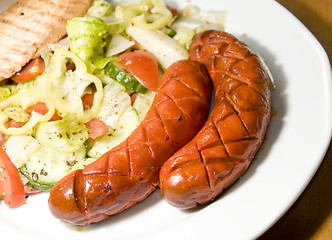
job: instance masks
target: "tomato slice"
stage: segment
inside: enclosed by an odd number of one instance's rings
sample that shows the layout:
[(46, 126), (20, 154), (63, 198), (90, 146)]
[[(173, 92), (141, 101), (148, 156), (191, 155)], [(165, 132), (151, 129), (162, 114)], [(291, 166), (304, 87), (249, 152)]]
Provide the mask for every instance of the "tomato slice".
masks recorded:
[(4, 145), (6, 141), (5, 139), (5, 135), (4, 134), (0, 132), (0, 147)]
[(91, 93), (88, 93), (84, 95), (83, 94), (82, 101), (84, 109), (85, 110), (90, 109), (93, 105), (94, 97), (94, 93), (95, 95), (96, 90), (93, 90), (93, 88)]
[(107, 129), (107, 125), (102, 121), (98, 119), (93, 119), (86, 123), (85, 122), (85, 126), (89, 129), (89, 137), (93, 139), (94, 139), (105, 134), (105, 133)]
[(155, 56), (151, 53), (144, 51), (135, 51), (131, 52), (120, 54), (118, 63), (124, 68), (133, 76), (145, 87), (150, 90), (156, 91), (158, 86), (158, 64)]
[(25, 203), (25, 193), (24, 186), (18, 171), (14, 164), (11, 161), (7, 154), (4, 150), (0, 148), (0, 167), (2, 174), (2, 180), (0, 180), (0, 195), (4, 200), (5, 204), (12, 208), (17, 208)]
[(178, 15), (178, 11), (177, 8), (174, 8), (168, 5), (167, 4), (167, 9), (171, 12), (173, 17), (176, 17)]
[(130, 95), (131, 101), (131, 102), (132, 107), (134, 103), (138, 95), (138, 94), (139, 93), (135, 92)]
[(40, 57), (30, 61), (27, 65), (22, 68), (21, 71), (13, 75), (11, 78), (14, 82), (18, 83), (27, 81), (35, 77), (43, 72), (45, 68), (45, 65), (43, 59)]
[(25, 125), (27, 123), (25, 122), (18, 122), (12, 119), (12, 121), (11, 119), (8, 123), (8, 128), (19, 128)]
[(25, 195), (27, 196), (38, 193), (42, 192), (42, 190), (38, 189), (34, 189), (33, 187), (26, 185), (24, 185), (24, 187)]
[[(27, 112), (31, 114), (32, 112), (33, 111), (39, 114), (44, 115), (49, 111), (45, 103), (40, 103), (36, 104), (32, 106), (27, 109)], [(62, 118), (55, 113), (52, 117), (51, 120), (52, 121), (60, 120)]]

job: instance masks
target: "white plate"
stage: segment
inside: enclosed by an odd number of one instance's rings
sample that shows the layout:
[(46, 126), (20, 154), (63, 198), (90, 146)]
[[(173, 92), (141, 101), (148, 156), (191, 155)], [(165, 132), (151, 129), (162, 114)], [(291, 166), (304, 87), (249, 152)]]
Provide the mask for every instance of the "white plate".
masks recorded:
[[(325, 154), (331, 138), (331, 69), (327, 56), (322, 47), (309, 31), (293, 16), (276, 2), (271, 0), (206, 0), (178, 1), (167, 1), (176, 6), (183, 6), (191, 2), (205, 9), (220, 9), (227, 10), (226, 30), (240, 38), (257, 51), (266, 61), (274, 77), (276, 89), (273, 93), (273, 107), (277, 113), (272, 119), (263, 147), (245, 175), (213, 203), (195, 210), (185, 211), (173, 208), (163, 201), (158, 190), (141, 203), (122, 213), (100, 223), (80, 229), (61, 223), (52, 217), (48, 210), (47, 201), (47, 194), (30, 197), (26, 205), (16, 210), (10, 210), (2, 203), (0, 207), (0, 231), (2, 236), (10, 236), (25, 239), (80, 239), (115, 239), (207, 239), (211, 238), (226, 239), (255, 239), (263, 233), (282, 216), (300, 195), (317, 170)], [(1, 1), (0, 7), (6, 8), (10, 1)]]

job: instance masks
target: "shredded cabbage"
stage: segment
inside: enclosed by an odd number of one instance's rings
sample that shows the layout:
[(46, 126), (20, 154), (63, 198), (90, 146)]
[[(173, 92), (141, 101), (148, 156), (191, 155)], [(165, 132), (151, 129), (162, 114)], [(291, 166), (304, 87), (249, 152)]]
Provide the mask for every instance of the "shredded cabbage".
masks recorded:
[[(32, 80), (23, 83), (17, 84), (14, 88), (13, 86), (12, 95), (0, 102), (0, 132), (9, 135), (16, 135), (23, 134), (29, 132), (37, 123), (42, 122), (49, 121), (55, 112), (55, 108), (51, 103), (47, 101), (45, 93), (45, 75), (43, 74)], [(39, 114), (34, 111), (29, 117), (25, 111), (25, 110), (31, 106), (32, 106), (38, 103), (45, 103), (49, 111), (44, 115)], [(18, 122), (26, 122), (25, 125), (19, 128), (8, 128), (7, 124), (10, 120), (10, 118)]]
[(95, 17), (99, 17), (100, 18), (105, 16), (109, 16), (112, 12), (111, 4), (108, 2), (104, 0), (94, 0), (93, 3), (89, 9), (86, 15), (89, 16)]
[(131, 41), (124, 37), (120, 34), (114, 34), (111, 39), (110, 43), (107, 48), (106, 52), (106, 56), (113, 56), (117, 54), (121, 53), (135, 45), (135, 41)]
[(125, 111), (131, 106), (131, 102), (129, 94), (126, 92), (126, 88), (117, 82), (113, 80), (110, 83), (105, 86), (104, 91), (104, 97), (100, 110), (100, 112), (97, 117), (99, 119), (112, 128), (113, 126), (118, 120)]
[(89, 131), (87, 127), (75, 116), (75, 115), (71, 114), (66, 116), (60, 120), (40, 123), (37, 127), (35, 136), (39, 143), (43, 145), (51, 148), (55, 150), (60, 150), (66, 152), (73, 152), (79, 149), (84, 143), (88, 139)]
[(183, 59), (188, 59), (189, 55), (187, 50), (180, 45), (177, 41), (170, 37), (160, 30), (152, 31), (140, 28), (133, 26), (129, 26), (126, 31), (129, 35), (135, 40), (144, 48), (148, 51), (154, 54), (154, 55), (163, 68), (166, 69), (172, 64), (177, 61)]
[(0, 102), (8, 98), (11, 94), (10, 90), (9, 89), (4, 87), (0, 87)]
[[(103, 97), (103, 87), (101, 82), (98, 77), (88, 73), (86, 66), (82, 60), (73, 53), (60, 48), (56, 48), (52, 61), (53, 69), (47, 74), (46, 83), (46, 90), (47, 98), (55, 107), (59, 112), (76, 114), (79, 120), (85, 123), (96, 117), (100, 109), (101, 102)], [(96, 89), (96, 93), (94, 95), (93, 105), (89, 110), (84, 110), (81, 98), (85, 92), (85, 89), (92, 83)], [(66, 67), (66, 63), (69, 58), (75, 65), (76, 69), (75, 71), (67, 71)]]
[(106, 40), (109, 35), (109, 25), (99, 18), (93, 17), (79, 17), (67, 21), (67, 32), (69, 37), (70, 45), (70, 51), (80, 57), (91, 69), (92, 73), (95, 67), (88, 64), (93, 64), (93, 62), (100, 58), (104, 59), (104, 48), (107, 42)]
[(130, 24), (129, 22), (122, 19), (116, 18), (114, 16), (110, 16), (108, 17), (102, 17), (103, 21), (109, 25), (109, 32), (111, 35), (114, 34), (121, 34), (125, 35), (125, 30)]
[(17, 122), (26, 122), (28, 121), (30, 116), (29, 115), (23, 108), (19, 107), (9, 107), (5, 109), (4, 108), (3, 112), (7, 117), (12, 119)]
[(7, 153), (11, 160), (15, 165), (18, 168), (24, 164), (29, 158), (40, 146), (39, 142), (33, 137), (28, 135), (23, 134), (21, 135), (14, 135), (9, 137), (4, 146)]
[(168, 25), (170, 25), (173, 20), (172, 14), (165, 4), (162, 0), (142, 0), (137, 3), (133, 3), (123, 7), (118, 5), (115, 9), (115, 17), (120, 18), (126, 20), (130, 22), (134, 25), (141, 28), (149, 30), (155, 30), (160, 29)]
[(8, 116), (1, 110), (0, 111), (0, 132), (1, 132), (7, 135), (18, 135), (26, 133), (32, 129), (37, 123), (49, 121), (54, 114), (55, 110), (51, 105), (47, 105), (49, 111), (44, 115), (39, 114), (33, 111), (29, 120), (25, 125), (19, 128), (9, 128), (8, 129), (7, 124), (9, 120)]
[(183, 47), (188, 50), (189, 50), (190, 45), (195, 35), (201, 31), (205, 30), (204, 29), (204, 25), (193, 29), (187, 28), (181, 28), (178, 30), (173, 38), (175, 40)]

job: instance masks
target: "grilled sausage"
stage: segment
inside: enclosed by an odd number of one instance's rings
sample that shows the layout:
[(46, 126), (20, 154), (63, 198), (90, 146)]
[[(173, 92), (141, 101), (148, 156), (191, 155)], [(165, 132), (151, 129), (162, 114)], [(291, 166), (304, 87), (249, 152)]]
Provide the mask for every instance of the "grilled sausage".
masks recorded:
[(52, 189), (50, 193), (49, 204), (50, 209), (54, 216), (65, 222), (76, 225), (84, 225), (100, 221), (110, 215), (116, 214), (145, 199), (149, 194), (155, 190), (159, 183), (159, 172), (162, 165), (170, 156), (193, 138), (206, 121), (210, 105), (211, 89), (211, 82), (208, 74), (203, 64), (188, 60), (183, 60), (173, 64), (164, 73), (153, 103), (145, 118), (129, 137), (116, 147), (105, 154), (95, 162), (89, 165), (83, 170), (74, 171), (61, 180)]
[(181, 149), (164, 164), (160, 172), (160, 186), (162, 195), (171, 205), (181, 208), (192, 208), (200, 204), (204, 204), (213, 200), (240, 177), (244, 174), (262, 143), (270, 120), (271, 102), (271, 93), (269, 87), (269, 78), (258, 57), (242, 42), (228, 33), (212, 30), (208, 30), (197, 35), (190, 46), (190, 58), (204, 63), (211, 77), (215, 91), (214, 107), (208, 121), (194, 139)]
[(91, 5), (92, 0), (60, 0), (56, 1), (26, 0), (20, 0), (12, 5), (9, 9), (0, 14), (0, 81), (4, 79), (9, 78), (15, 73), (20, 71), (22, 67), (26, 65), (30, 60), (39, 57), (41, 48), (48, 43), (56, 43), (66, 35), (66, 26), (67, 20), (76, 17), (83, 16)]

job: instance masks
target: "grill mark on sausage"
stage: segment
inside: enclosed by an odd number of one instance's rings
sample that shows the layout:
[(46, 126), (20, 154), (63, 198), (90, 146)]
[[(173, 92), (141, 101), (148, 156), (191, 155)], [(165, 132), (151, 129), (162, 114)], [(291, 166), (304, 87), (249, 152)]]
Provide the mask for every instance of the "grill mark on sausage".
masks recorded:
[[(129, 138), (128, 137), (125, 141), (125, 145), (126, 143), (125, 147), (127, 152), (128, 160), (129, 167), (129, 171), (128, 175), (132, 175), (133, 172), (131, 159), (130, 154), (129, 142)], [(108, 169), (109, 169), (108, 165), (107, 168)]]
[[(267, 101), (266, 97), (259, 92), (254, 88), (252, 86), (256, 83), (253, 83), (240, 76), (234, 74), (228, 71), (220, 69), (213, 67), (215, 65), (215, 61), (219, 60), (218, 59), (218, 56), (214, 56), (212, 65), (211, 69), (211, 73), (216, 74), (221, 74), (228, 77), (241, 82), (245, 85), (249, 87), (254, 91), (262, 98), (266, 101), (265, 102)], [(233, 89), (232, 93), (234, 91)]]
[(235, 114), (236, 116), (237, 114), (237, 116), (242, 124), (242, 125), (247, 133), (248, 137), (250, 134), (247, 128), (242, 119), (239, 115), (239, 111), (236, 109), (236, 105), (229, 97), (227, 93), (226, 95), (225, 95), (228, 100), (230, 106), (233, 110)]
[(181, 76), (177, 78), (178, 82), (182, 83), (183, 85), (187, 87), (187, 89), (191, 90), (191, 91), (195, 92), (196, 95), (200, 97), (201, 97), (203, 96), (199, 93), (198, 93), (196, 89), (192, 88), (189, 87), (188, 84), (183, 81), (183, 78), (187, 76), (193, 77), (194, 76), (201, 77), (202, 73), (197, 72), (195, 73), (189, 74), (189, 73), (181, 75)]
[(221, 134), (218, 129), (215, 122), (213, 121), (211, 121), (214, 127), (215, 131), (218, 135), (220, 141), (223, 147), (225, 147), (226, 151), (226, 152), (228, 159), (230, 159), (230, 155), (224, 142), (223, 142)]
[[(84, 178), (84, 175), (79, 172), (75, 175), (78, 176), (72, 181), (74, 181), (73, 186), (74, 186), (72, 194), (74, 195), (75, 203), (78, 209), (86, 216), (90, 215), (86, 206), (86, 194), (85, 196), (86, 190), (85, 192), (86, 186), (82, 184), (81, 185), (82, 181), (79, 180), (82, 178)], [(83, 188), (84, 197), (83, 198), (79, 196), (79, 191), (77, 191), (81, 188)], [(78, 187), (79, 186), (81, 187)]]
[(144, 136), (147, 141), (146, 143), (141, 143), (144, 144), (148, 147), (148, 152), (152, 158), (155, 158), (156, 157), (153, 150), (152, 151), (151, 144), (150, 145), (151, 141), (148, 136), (146, 132), (146, 128), (144, 127), (141, 129), (143, 130)]
[(205, 166), (204, 167), (206, 174), (206, 181), (209, 188), (211, 189), (211, 185), (210, 183), (209, 176), (207, 168), (207, 165), (204, 160), (202, 155), (201, 151), (198, 146), (197, 143), (195, 144), (198, 154), (199, 154), (201, 163)]
[[(225, 96), (228, 101), (229, 104), (228, 105), (232, 108), (234, 112), (240, 120), (243, 126), (247, 133), (247, 135), (250, 135), (249, 131), (244, 123), (242, 119), (239, 115), (239, 111), (236, 109), (236, 105), (230, 98), (228, 93), (226, 93), (222, 92), (224, 96)], [(233, 115), (231, 114), (227, 115), (223, 118), (224, 119), (217, 121), (220, 122), (218, 121), (223, 121), (229, 117), (230, 117)], [(214, 122), (214, 126), (216, 127), (216, 125)], [(234, 91), (237, 89), (232, 90)], [(220, 134), (219, 135), (220, 137)]]
[(179, 105), (176, 100), (176, 99), (171, 98), (166, 92), (165, 95), (168, 99), (170, 101), (174, 103), (179, 109), (180, 111), (181, 109), (181, 114), (183, 114), (179, 116), (187, 116), (185, 117), (189, 118), (191, 117), (187, 115)]
[(166, 133), (166, 140), (167, 142), (170, 138), (170, 134), (168, 132), (164, 122), (161, 118), (160, 114), (158, 109), (156, 107), (155, 112), (157, 114), (158, 118), (161, 123), (163, 128)]

